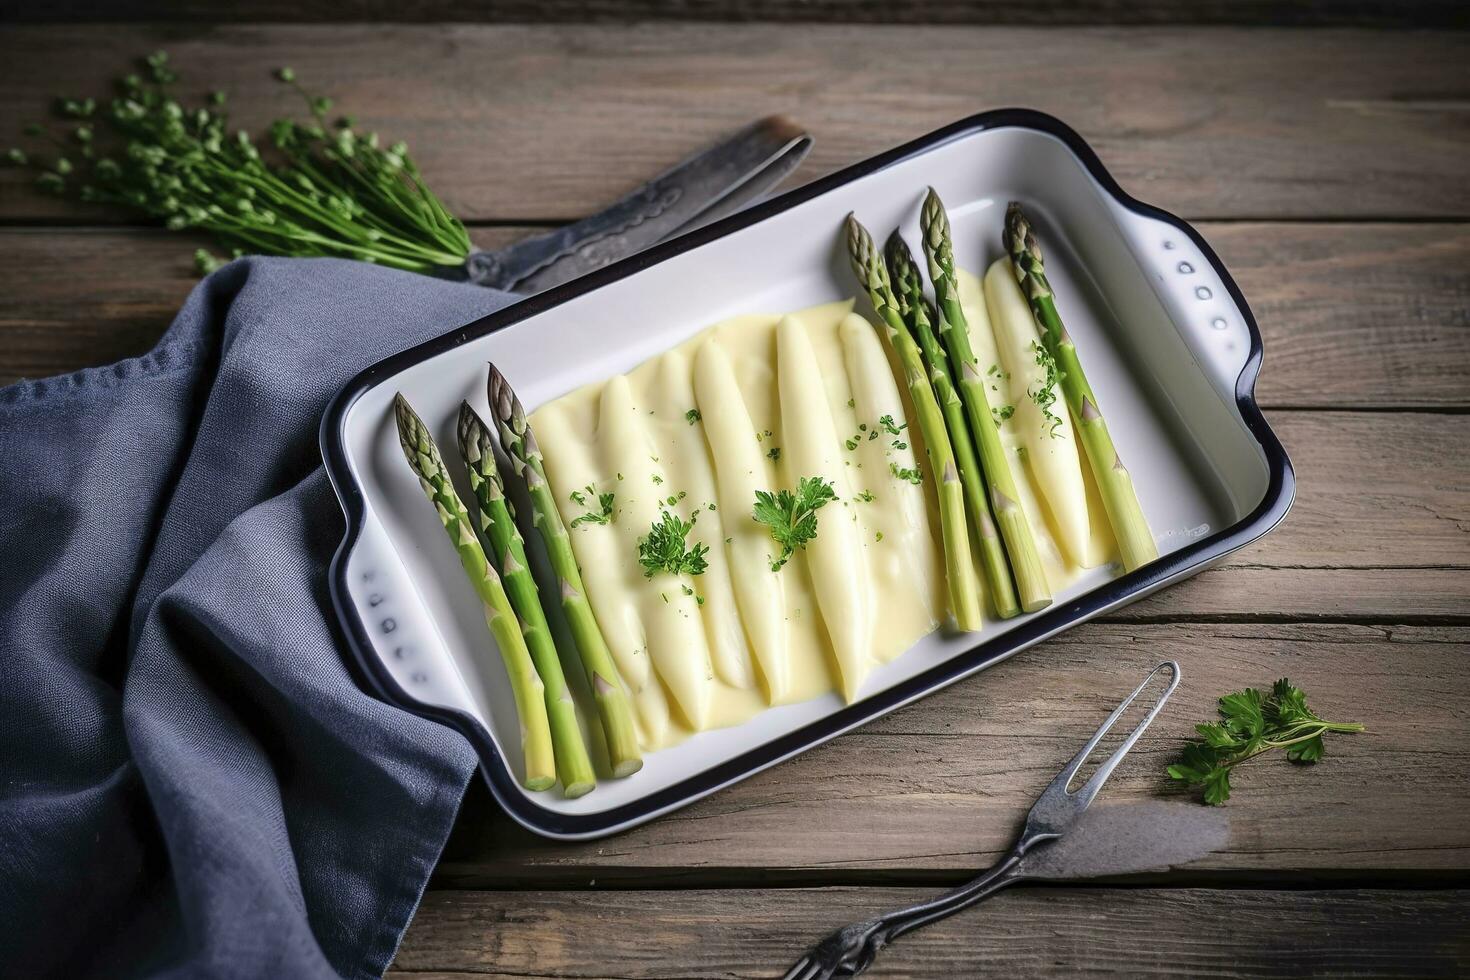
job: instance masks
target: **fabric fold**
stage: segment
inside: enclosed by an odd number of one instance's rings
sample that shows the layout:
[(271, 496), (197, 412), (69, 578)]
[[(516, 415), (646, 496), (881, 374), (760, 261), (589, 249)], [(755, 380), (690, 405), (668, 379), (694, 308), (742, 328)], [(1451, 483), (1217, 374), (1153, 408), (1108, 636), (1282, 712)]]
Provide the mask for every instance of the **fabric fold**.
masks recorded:
[(442, 847), (477, 759), (460, 735), (364, 694), (345, 664), (326, 592), (325, 568), (343, 532), (342, 516), (320, 464), (316, 430), (327, 402), (348, 379), (378, 359), (483, 316), (515, 299), (486, 289), (336, 260), (247, 259), (233, 263), (199, 284), (153, 352), (119, 364), (0, 388), (0, 830), (0, 962), (17, 976), (372, 977), (385, 971)]

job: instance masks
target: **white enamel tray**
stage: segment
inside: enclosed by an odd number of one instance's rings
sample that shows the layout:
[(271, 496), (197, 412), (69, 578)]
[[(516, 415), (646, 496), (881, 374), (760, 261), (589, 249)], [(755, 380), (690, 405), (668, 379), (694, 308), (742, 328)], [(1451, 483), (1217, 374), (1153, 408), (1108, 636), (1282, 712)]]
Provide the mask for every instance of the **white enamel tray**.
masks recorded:
[[(1260, 335), (1245, 301), (1209, 246), (1187, 223), (1126, 196), (1078, 134), (1051, 117), (1025, 110), (1001, 110), (977, 116), (531, 299), (378, 363), (348, 384), (326, 412), (320, 434), (325, 461), (347, 517), (348, 531), (331, 567), (330, 584), (337, 613), (365, 677), (388, 702), (456, 726), (479, 750), (484, 775), (501, 805), (524, 826), (547, 836), (574, 839), (607, 835), (675, 809), (999, 661), (1045, 638), (1192, 574), (1267, 532), (1283, 518), (1295, 492), (1290, 462), (1252, 400), (1262, 352)], [(932, 184), (950, 208), (958, 264), (980, 275), (1001, 251), (1001, 220), (1008, 200), (1022, 200), (1042, 242), (1049, 276), (1160, 546), (1162, 559), (1129, 575), (1099, 568), (1039, 613), (987, 624), (981, 634), (931, 635), (869, 677), (857, 702), (845, 706), (835, 694), (767, 711), (745, 724), (695, 736), (679, 746), (647, 755), (644, 770), (624, 780), (602, 779), (594, 792), (575, 800), (522, 790), (511, 767), (519, 765), (518, 726), (509, 688), (476, 599), (398, 447), (389, 403), (402, 390), (445, 447), (451, 447), (458, 403), (466, 397), (485, 414), (485, 363), (492, 360), (512, 379), (528, 410), (583, 384), (621, 372), (736, 313), (791, 311), (855, 294), (839, 230), (851, 210), (881, 237), (897, 224), (915, 242), (921, 194)]]

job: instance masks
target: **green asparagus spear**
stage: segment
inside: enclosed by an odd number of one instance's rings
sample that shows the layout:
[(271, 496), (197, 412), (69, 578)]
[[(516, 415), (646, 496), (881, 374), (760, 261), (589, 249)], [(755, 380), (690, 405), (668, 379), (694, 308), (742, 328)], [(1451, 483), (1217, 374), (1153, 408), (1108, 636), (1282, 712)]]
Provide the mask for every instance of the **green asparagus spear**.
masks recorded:
[(941, 535), (953, 611), (959, 630), (978, 631), (982, 623), (978, 580), (972, 562), (965, 513), (964, 492), (942, 413), (924, 368), (921, 352), (907, 330), (885, 266), (868, 231), (850, 213), (846, 220), (846, 236), (851, 265), (883, 323), (883, 332), (902, 366), (933, 476), (937, 479)]
[(578, 723), (576, 710), (526, 556), (523, 539), (512, 518), (495, 461), (490, 432), (467, 402), (461, 404), (457, 430), (459, 450), (469, 472), (470, 486), (477, 505), (478, 531), (482, 545), (500, 574), (510, 601), (519, 619), (528, 650), (544, 686), (545, 701), (556, 758), (558, 774), (566, 797), (577, 798), (596, 788), (596, 778)]
[(1031, 528), (1019, 500), (1019, 496), (970, 342), (967, 321), (959, 300), (948, 217), (936, 192), (930, 187), (920, 215), (929, 272), (935, 288), (940, 335), (948, 351), (990, 491), (992, 507), (1004, 541), (1023, 610), (1032, 612), (1050, 605), (1052, 597)]
[(543, 540), (560, 585), (562, 605), (597, 704), (613, 774), (620, 777), (635, 773), (644, 765), (635, 730), (631, 702), (585, 594), (585, 590), (565, 526), (558, 511), (546, 476), (541, 453), (526, 418), (524, 409), (503, 375), (493, 365), (489, 366), (488, 401), (497, 422), (501, 442), (517, 474), (525, 481), (533, 507), (533, 523)]
[(1073, 341), (1064, 326), (1055, 305), (1054, 295), (1047, 279), (1039, 246), (1018, 201), (1008, 204), (1003, 238), (1014, 272), (1040, 326), (1044, 341), (1060, 372), (1060, 384), (1093, 473), (1126, 570), (1131, 571), (1158, 558), (1158, 549), (1143, 513), (1132, 480), (1113, 443), (1096, 398), (1086, 378)]
[(519, 716), (525, 765), (524, 785), (531, 790), (545, 790), (556, 782), (556, 768), (542, 681), (535, 669), (500, 578), (488, 562), (465, 509), (445, 470), (440, 453), (426, 427), (400, 393), (394, 399), (394, 409), (401, 446), (427, 497), (433, 503), (475, 591), (483, 603), (485, 615), (508, 674)]
[(1002, 618), (1014, 617), (1020, 610), (1004, 549), (993, 520), (981, 470), (960, 399), (954, 387), (945, 358), (933, 330), (930, 306), (924, 295), (922, 277), (909, 249), (896, 229), (885, 245), (887, 265), (900, 313), (917, 340), (928, 367), (930, 382), (946, 423), (958, 469), (972, 527), (975, 531), (982, 566), (997, 615)]

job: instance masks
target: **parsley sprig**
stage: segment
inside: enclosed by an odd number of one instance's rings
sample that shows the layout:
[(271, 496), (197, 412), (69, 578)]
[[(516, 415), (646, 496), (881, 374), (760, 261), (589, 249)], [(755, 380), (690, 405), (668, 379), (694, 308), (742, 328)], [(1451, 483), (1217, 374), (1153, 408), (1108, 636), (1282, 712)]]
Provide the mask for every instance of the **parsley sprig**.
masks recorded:
[(693, 520), (685, 521), (669, 511), (664, 511), (661, 521), (652, 525), (648, 534), (639, 544), (639, 562), (643, 566), (645, 577), (651, 578), (658, 573), (701, 575), (707, 570), (707, 545), (697, 542), (690, 549), (686, 539), (694, 525)]
[(782, 552), (771, 560), (771, 571), (779, 571), (794, 553), (816, 537), (818, 525), (816, 511), (829, 502), (837, 499), (833, 485), (819, 477), (801, 477), (796, 493), (783, 489), (774, 494), (768, 491), (756, 491), (754, 517), (757, 522), (766, 526)]
[(1221, 697), (1218, 708), (1221, 720), (1195, 726), (1200, 738), (1185, 745), (1180, 763), (1168, 767), (1169, 776), (1190, 786), (1202, 786), (1204, 803), (1222, 805), (1231, 795), (1230, 772), (1236, 765), (1274, 749), (1285, 749), (1289, 760), (1305, 764), (1316, 763), (1324, 753), (1323, 736), (1330, 732), (1362, 732), (1365, 726), (1354, 723), (1334, 723), (1323, 720), (1308, 708), (1304, 692), (1282, 677), (1265, 696), (1253, 687)]

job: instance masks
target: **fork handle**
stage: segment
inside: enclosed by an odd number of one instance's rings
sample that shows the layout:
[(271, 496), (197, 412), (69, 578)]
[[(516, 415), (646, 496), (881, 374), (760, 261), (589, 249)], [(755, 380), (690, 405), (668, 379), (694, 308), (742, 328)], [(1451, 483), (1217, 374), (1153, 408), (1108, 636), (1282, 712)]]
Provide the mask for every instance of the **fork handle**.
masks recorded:
[(998, 891), (1025, 878), (1016, 870), (1022, 855), (1013, 850), (1000, 862), (976, 878), (931, 900), (883, 917), (887, 923), (883, 935), (883, 945), (910, 931), (940, 920), (974, 905)]
[(971, 881), (918, 904), (884, 914), (873, 919), (848, 925), (832, 933), (820, 942), (784, 976), (790, 980), (824, 980), (828, 978), (856, 976), (867, 970), (883, 947), (905, 933), (943, 918), (970, 906), (1022, 878), (1016, 871), (1024, 850), (1016, 845), (996, 864)]

